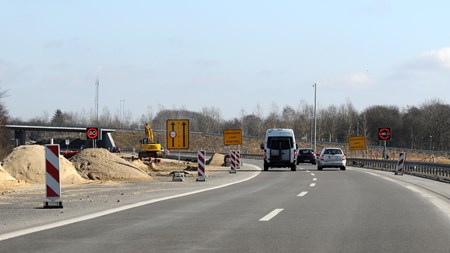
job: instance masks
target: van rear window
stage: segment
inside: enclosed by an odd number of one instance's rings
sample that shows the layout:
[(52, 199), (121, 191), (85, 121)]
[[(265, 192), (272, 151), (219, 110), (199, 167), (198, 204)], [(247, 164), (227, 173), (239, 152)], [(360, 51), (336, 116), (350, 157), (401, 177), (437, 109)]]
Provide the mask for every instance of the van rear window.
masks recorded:
[(267, 147), (271, 149), (288, 149), (293, 148), (293, 142), (292, 137), (268, 137)]

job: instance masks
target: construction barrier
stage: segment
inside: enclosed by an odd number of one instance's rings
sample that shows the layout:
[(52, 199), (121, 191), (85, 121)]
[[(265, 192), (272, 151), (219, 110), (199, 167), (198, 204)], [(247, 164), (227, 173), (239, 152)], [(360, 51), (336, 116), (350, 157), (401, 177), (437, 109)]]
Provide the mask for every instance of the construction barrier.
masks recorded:
[(404, 173), (405, 156), (405, 154), (404, 153), (400, 153), (398, 162), (396, 168), (395, 175), (403, 175)]
[(63, 208), (61, 197), (60, 172), (60, 162), (59, 157), (60, 149), (59, 145), (50, 144), (45, 146), (45, 156), (46, 164), (45, 162), (46, 172), (45, 176), (46, 180), (46, 199), (44, 202), (44, 208)]
[(198, 175), (196, 182), (197, 181), (206, 181), (205, 167), (206, 157), (206, 152), (203, 150), (199, 150), (197, 154)]
[(235, 174), (236, 173), (237, 165), (237, 154), (235, 150), (231, 150), (230, 152), (231, 164), (229, 173), (231, 174)]

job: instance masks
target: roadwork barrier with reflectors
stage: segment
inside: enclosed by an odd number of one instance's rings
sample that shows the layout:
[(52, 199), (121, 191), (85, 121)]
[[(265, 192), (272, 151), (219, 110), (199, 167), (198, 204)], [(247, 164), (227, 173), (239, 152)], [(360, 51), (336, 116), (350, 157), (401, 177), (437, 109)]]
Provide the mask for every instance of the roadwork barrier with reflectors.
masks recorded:
[(206, 167), (206, 153), (204, 150), (200, 150), (197, 154), (198, 175), (196, 181), (206, 181), (206, 173), (205, 175)]
[(405, 154), (404, 153), (400, 153), (399, 158), (396, 169), (395, 174), (396, 175), (403, 175), (404, 171)]
[(240, 169), (240, 163), (241, 165), (240, 158), (240, 152), (236, 150), (231, 150), (230, 152), (231, 164), (229, 173), (233, 174), (237, 172), (237, 169)]
[(46, 172), (45, 176), (46, 180), (46, 199), (44, 202), (44, 208), (63, 208), (63, 205), (61, 199), (60, 171), (60, 161), (59, 157), (60, 149), (59, 145), (51, 144), (45, 146), (45, 161)]

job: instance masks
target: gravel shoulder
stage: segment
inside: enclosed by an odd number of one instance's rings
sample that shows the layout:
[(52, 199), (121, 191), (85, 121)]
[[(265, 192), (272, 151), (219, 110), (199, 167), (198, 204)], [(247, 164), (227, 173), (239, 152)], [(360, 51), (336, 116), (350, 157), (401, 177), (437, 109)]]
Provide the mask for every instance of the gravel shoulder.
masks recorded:
[(154, 180), (146, 182), (134, 182), (130, 183), (122, 182), (94, 182), (78, 185), (62, 185), (62, 194), (61, 192), (64, 209), (43, 209), (43, 202), (45, 199), (45, 184), (33, 184), (26, 187), (18, 188), (12, 193), (3, 193), (0, 196), (0, 235), (11, 232), (28, 228), (52, 223), (98, 212), (135, 203), (214, 187), (231, 183), (250, 178), (260, 173), (260, 168), (249, 164), (244, 164), (241, 170), (234, 174), (230, 174), (227, 167), (221, 167), (215, 166), (206, 168), (207, 174), (207, 182), (196, 182), (196, 176), (186, 176), (184, 182), (173, 182), (171, 177), (155, 177)]

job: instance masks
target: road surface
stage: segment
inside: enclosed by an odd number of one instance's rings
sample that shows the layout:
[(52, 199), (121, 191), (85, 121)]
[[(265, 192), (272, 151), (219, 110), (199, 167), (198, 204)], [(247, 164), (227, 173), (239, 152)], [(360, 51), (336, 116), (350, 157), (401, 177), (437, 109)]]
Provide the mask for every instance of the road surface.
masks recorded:
[[(345, 172), (334, 169), (316, 170), (316, 166), (300, 164), (296, 173), (286, 169), (276, 169), (261, 173), (253, 179), (226, 187), (149, 204), (96, 218), (0, 241), (0, 252), (188, 252), (372, 252), (437, 252), (450, 253), (450, 201), (448, 196), (413, 183), (406, 183), (371, 170), (349, 167)], [(432, 187), (448, 191), (449, 184), (431, 182)], [(262, 167), (262, 161), (244, 161), (255, 165)]]

